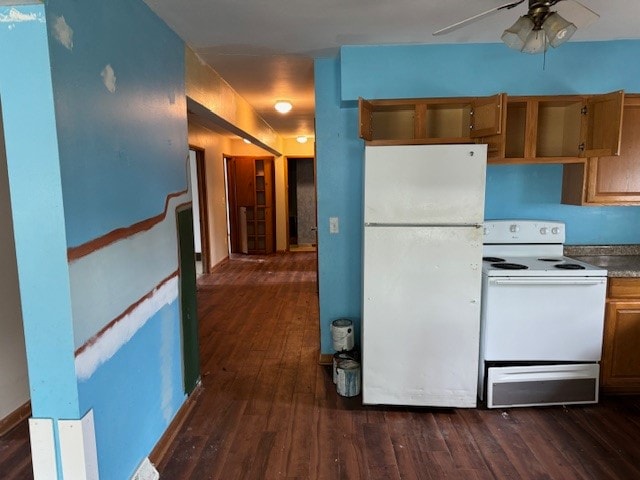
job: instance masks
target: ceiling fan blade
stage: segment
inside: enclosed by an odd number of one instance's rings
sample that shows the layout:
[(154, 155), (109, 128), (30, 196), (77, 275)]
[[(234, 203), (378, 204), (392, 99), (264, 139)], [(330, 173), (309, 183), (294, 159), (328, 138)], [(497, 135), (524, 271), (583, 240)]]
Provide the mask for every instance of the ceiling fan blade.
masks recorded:
[(564, 18), (573, 23), (579, 29), (583, 28), (593, 23), (600, 18), (600, 15), (595, 12), (585, 5), (576, 0), (561, 0), (552, 8), (555, 10)]
[(501, 10), (510, 9), (524, 2), (524, 0), (518, 0), (501, 6), (496, 7), (461, 21), (448, 26), (433, 33), (434, 36), (446, 34), (452, 31), (456, 30), (476, 21), (489, 15)]

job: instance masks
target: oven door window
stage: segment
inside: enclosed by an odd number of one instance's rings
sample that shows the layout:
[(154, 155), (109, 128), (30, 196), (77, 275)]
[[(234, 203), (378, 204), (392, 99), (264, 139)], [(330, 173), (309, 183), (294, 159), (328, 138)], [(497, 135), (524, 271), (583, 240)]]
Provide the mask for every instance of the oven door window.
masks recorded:
[(485, 360), (506, 361), (599, 361), (601, 354), (606, 288), (606, 278), (534, 277), (488, 278), (483, 292), (482, 335)]

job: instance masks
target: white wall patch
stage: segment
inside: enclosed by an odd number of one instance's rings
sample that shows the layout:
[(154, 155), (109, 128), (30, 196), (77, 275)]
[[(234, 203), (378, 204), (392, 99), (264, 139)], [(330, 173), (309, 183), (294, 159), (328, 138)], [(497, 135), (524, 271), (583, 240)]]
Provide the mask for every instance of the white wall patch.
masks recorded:
[(142, 301), (128, 314), (123, 317), (96, 339), (96, 341), (78, 354), (75, 359), (75, 367), (78, 380), (83, 381), (89, 379), (97, 369), (101, 365), (108, 361), (121, 347), (129, 341), (144, 324), (166, 305), (170, 304), (176, 301), (178, 297), (178, 276), (176, 275), (157, 287), (150, 296)]
[(56, 17), (53, 23), (53, 33), (56, 39), (64, 46), (69, 50), (72, 50), (73, 46), (73, 31), (69, 25), (65, 22), (64, 16), (59, 16), (61, 17)]
[(7, 14), (0, 13), (0, 23), (11, 23), (28, 22), (42, 20), (37, 17), (39, 16), (35, 13), (24, 13), (20, 11), (14, 7), (12, 7)]
[(116, 88), (116, 78), (115, 73), (113, 69), (109, 63), (101, 72), (101, 76), (104, 84), (108, 91), (115, 94)]

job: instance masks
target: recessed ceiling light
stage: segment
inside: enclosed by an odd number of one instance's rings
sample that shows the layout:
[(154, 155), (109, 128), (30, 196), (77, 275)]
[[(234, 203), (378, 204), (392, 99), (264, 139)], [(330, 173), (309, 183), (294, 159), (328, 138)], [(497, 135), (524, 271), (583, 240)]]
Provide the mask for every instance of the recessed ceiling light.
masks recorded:
[(245, 138), (243, 138), (244, 143), (249, 144), (251, 144), (251, 141), (249, 139)]
[(297, 142), (303, 144), (307, 142), (308, 140), (309, 139), (305, 136), (298, 136), (296, 139)]
[(288, 113), (292, 108), (292, 106), (291, 102), (284, 100), (280, 100), (275, 103), (274, 108), (279, 112), (285, 114), (283, 113)]

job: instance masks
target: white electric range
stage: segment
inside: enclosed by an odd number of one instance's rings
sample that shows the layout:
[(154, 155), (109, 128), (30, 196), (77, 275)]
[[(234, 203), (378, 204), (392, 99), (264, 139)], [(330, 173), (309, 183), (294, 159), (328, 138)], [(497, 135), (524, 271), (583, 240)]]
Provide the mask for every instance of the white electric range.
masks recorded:
[(485, 221), (482, 276), (481, 336), (479, 372), (479, 395), (489, 408), (519, 406), (582, 403), (594, 403), (598, 401), (599, 362), (601, 356), (607, 276), (606, 270), (563, 256), (565, 225), (560, 222), (521, 220)]

